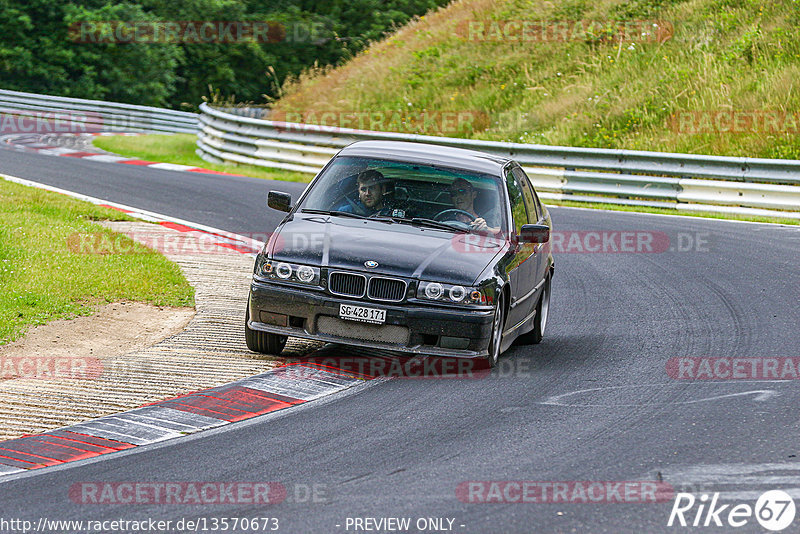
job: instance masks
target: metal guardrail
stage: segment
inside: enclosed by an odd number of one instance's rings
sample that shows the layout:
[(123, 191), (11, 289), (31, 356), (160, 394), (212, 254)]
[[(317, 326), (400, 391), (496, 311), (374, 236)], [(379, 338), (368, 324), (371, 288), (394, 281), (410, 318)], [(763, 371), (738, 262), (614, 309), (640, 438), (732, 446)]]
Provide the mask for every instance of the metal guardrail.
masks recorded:
[(200, 107), (197, 153), (207, 161), (245, 164), (316, 174), (339, 149), (355, 141), (368, 139), (422, 142), (470, 149), (513, 158), (522, 164), (542, 198), (683, 209), (800, 218), (800, 161), (581, 148), (497, 142), (360, 130), (263, 120), (215, 109), (204, 103)]
[(87, 131), (107, 131), (185, 133), (196, 133), (198, 129), (198, 114), (146, 106), (63, 97), (4, 90), (0, 90), (0, 114), (24, 117), (40, 117), (48, 113), (68, 113), (71, 117), (80, 116), (80, 120), (86, 125)]

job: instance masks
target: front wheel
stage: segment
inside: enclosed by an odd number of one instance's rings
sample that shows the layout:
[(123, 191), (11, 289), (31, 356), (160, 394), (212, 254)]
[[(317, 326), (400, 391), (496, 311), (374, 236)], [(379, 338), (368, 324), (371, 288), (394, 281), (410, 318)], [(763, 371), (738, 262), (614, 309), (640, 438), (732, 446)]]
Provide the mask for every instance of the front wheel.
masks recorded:
[(490, 367), (495, 367), (499, 360), (502, 337), (502, 333), (504, 324), (504, 315), (505, 311), (504, 306), (504, 293), (500, 292), (497, 302), (492, 327), (492, 334), (489, 345), (489, 351), (487, 356), (487, 360)]
[(249, 304), (248, 307), (245, 322), (245, 338), (248, 349), (254, 352), (266, 354), (277, 355), (281, 353), (287, 342), (288, 336), (253, 330), (249, 326), (250, 317), (249, 312)]

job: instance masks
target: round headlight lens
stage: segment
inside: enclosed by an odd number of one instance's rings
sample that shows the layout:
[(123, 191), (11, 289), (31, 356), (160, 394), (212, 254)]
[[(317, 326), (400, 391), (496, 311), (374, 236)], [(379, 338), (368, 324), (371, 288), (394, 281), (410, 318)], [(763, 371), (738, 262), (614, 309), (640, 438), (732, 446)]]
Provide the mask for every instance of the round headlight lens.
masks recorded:
[(276, 268), (276, 273), (278, 277), (282, 279), (286, 279), (290, 278), (292, 274), (292, 270), (291, 266), (287, 263), (279, 263)]
[(314, 278), (315, 274), (313, 268), (309, 266), (304, 265), (297, 268), (297, 276), (299, 280), (306, 283), (311, 282)]
[(262, 274), (266, 275), (272, 272), (272, 265), (270, 262), (266, 262), (262, 264), (261, 269)]
[(439, 299), (442, 295), (444, 291), (442, 285), (438, 283), (429, 283), (425, 288), (425, 296), (430, 299)]
[(449, 296), (452, 301), (457, 302), (461, 302), (465, 298), (466, 294), (466, 290), (464, 287), (456, 285), (451, 287), (449, 291)]

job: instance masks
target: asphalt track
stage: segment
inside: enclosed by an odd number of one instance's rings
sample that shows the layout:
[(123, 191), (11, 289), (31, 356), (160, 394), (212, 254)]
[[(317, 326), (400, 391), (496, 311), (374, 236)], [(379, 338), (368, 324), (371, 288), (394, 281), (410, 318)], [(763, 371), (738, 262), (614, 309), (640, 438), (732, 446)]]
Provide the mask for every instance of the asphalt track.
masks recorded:
[[(477, 503), (460, 501), (455, 490), (465, 481), (661, 481), (679, 491), (718, 493), (724, 503), (754, 505), (758, 494), (772, 489), (788, 490), (800, 506), (800, 381), (678, 380), (669, 377), (666, 363), (674, 357), (797, 357), (799, 345), (800, 229), (787, 227), (558, 208), (551, 209), (557, 231), (653, 232), (669, 238), (669, 249), (654, 253), (557, 253), (550, 322), (544, 343), (534, 347), (512, 347), (492, 376), (476, 379), (393, 379), (298, 409), (155, 445), (0, 481), (0, 520), (170, 520), (211, 518), (274, 517), (280, 520), (279, 532), (356, 532), (346, 518), (397, 517), (453, 519), (452, 532), (676, 532), (690, 529), (667, 525), (673, 499), (660, 503)], [(182, 173), (0, 150), (0, 172), (239, 233), (270, 231), (281, 217), (265, 207), (266, 191), (277, 187), (297, 195), (304, 186), (253, 179)], [(74, 483), (105, 482), (281, 482), (289, 497), (279, 504), (76, 504), (68, 494)], [(736, 532), (760, 532), (764, 529), (752, 518)], [(305, 489), (316, 485), (317, 499), (307, 499)], [(710, 532), (734, 530), (727, 527), (691, 529)], [(800, 517), (785, 532), (796, 532)]]

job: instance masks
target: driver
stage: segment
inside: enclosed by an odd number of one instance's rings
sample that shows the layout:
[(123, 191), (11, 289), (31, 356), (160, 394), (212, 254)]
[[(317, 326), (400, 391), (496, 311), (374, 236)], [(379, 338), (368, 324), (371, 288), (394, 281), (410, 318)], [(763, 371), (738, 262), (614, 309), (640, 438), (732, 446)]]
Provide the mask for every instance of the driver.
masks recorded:
[(460, 177), (455, 179), (448, 189), (455, 209), (462, 210), (471, 214), (475, 219), (469, 220), (465, 214), (457, 214), (455, 219), (465, 223), (469, 223), (471, 228), (476, 231), (497, 234), (501, 233), (499, 212), (496, 207), (489, 208), (485, 213), (479, 214), (474, 207), (474, 202), (478, 193), (470, 182)]
[(390, 208), (387, 201), (387, 196), (389, 189), (389, 181), (385, 178), (383, 174), (375, 170), (365, 170), (358, 174), (357, 179), (359, 197), (352, 205), (348, 204), (338, 210), (352, 213), (357, 211), (368, 216), (379, 214), (386, 211)]

